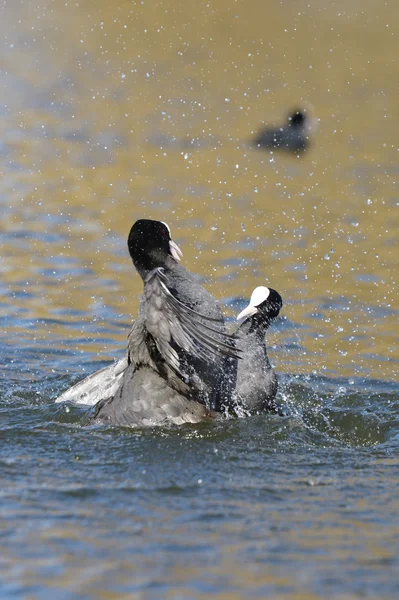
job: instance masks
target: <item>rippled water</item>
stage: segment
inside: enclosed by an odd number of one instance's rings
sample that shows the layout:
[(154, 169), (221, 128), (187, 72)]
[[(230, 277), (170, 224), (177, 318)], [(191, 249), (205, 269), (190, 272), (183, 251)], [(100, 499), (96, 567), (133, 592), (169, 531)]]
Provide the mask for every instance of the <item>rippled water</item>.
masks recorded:
[[(0, 280), (0, 537), (0, 596), (39, 598), (248, 598), (396, 598), (398, 594), (399, 517), (398, 510), (399, 440), (397, 254), (398, 235), (397, 32), (398, 8), (394, 2), (274, 2), (138, 3), (15, 1), (1, 7), (0, 201), (2, 210)], [(265, 416), (177, 428), (133, 431), (87, 425), (88, 409), (54, 404), (55, 397), (78, 379), (123, 355), (130, 323), (137, 311), (141, 285), (126, 253), (126, 237), (132, 222), (142, 216), (168, 221), (189, 269), (200, 274), (231, 318), (240, 311), (255, 285), (270, 284), (284, 296), (282, 316), (269, 332), (268, 346), (280, 380), (279, 399), (286, 416)], [(320, 119), (310, 151), (299, 158), (256, 150), (248, 143), (262, 122), (280, 123), (289, 109), (301, 102), (313, 105), (314, 117)]]

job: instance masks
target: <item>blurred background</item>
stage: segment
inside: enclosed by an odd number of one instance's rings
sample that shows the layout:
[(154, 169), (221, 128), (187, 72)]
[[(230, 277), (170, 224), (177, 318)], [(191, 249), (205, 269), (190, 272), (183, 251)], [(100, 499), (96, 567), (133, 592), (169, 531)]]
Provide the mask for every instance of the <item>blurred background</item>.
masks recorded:
[[(3, 596), (46, 597), (46, 585), (66, 593), (57, 597), (183, 598), (216, 597), (231, 600), (244, 597), (319, 598), (397, 598), (397, 536), (398, 410), (397, 378), (399, 357), (397, 323), (399, 128), (398, 3), (375, 0), (116, 1), (12, 0), (0, 7), (0, 204), (0, 362), (3, 495), (0, 506), (8, 552), (4, 559)], [(131, 226), (138, 217), (165, 220), (184, 254), (183, 262), (222, 301), (228, 317), (239, 313), (256, 285), (267, 285), (281, 292), (284, 302), (282, 317), (268, 335), (269, 354), (280, 376), (280, 401), (289, 404), (294, 416), (280, 422), (266, 417), (211, 427), (142, 434), (89, 431), (77, 409), (54, 409), (53, 399), (79, 378), (124, 354), (127, 331), (137, 312), (142, 283), (127, 254), (126, 239)], [(292, 108), (308, 108), (314, 125), (308, 150), (300, 155), (255, 148), (252, 140), (263, 125), (282, 126)]]

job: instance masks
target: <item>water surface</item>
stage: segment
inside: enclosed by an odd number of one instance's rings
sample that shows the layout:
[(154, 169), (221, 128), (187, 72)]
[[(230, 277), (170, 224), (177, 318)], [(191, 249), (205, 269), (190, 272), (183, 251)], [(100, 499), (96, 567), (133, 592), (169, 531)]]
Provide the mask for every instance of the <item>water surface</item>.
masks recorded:
[[(397, 26), (399, 11), (395, 3), (366, 2), (210, 2), (75, 3), (16, 0), (1, 7), (0, 201), (1, 205), (0, 351), (1, 525), (0, 596), (5, 597), (204, 598), (396, 598), (398, 594), (398, 360), (397, 245), (398, 241)], [(123, 355), (130, 323), (137, 311), (142, 284), (127, 255), (126, 240), (131, 224), (140, 216), (165, 220), (184, 253), (184, 262), (222, 302), (229, 318), (241, 310), (255, 285), (271, 285), (283, 295), (284, 311), (268, 336), (269, 352), (280, 378), (279, 402), (286, 408), (285, 418), (270, 416), (169, 429), (134, 431), (87, 426), (87, 409), (54, 405), (56, 396), (81, 377)], [(310, 105), (318, 122), (310, 151), (300, 157), (258, 151), (249, 142), (262, 123), (281, 123), (292, 106)]]

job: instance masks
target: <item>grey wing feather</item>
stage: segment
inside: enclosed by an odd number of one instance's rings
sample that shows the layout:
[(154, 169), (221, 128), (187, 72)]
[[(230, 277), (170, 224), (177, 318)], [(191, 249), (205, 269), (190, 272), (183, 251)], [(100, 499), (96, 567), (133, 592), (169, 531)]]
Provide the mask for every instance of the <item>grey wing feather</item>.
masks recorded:
[(74, 403), (92, 406), (98, 402), (114, 395), (119, 387), (122, 379), (123, 374), (128, 365), (128, 361), (126, 357), (90, 375), (70, 388), (55, 400), (56, 403), (68, 401)]
[[(236, 348), (235, 343), (236, 335), (225, 332), (223, 318), (213, 318), (202, 314), (186, 305), (177, 299), (168, 288), (166, 282), (166, 278), (162, 269), (157, 269), (157, 274), (160, 280), (161, 286), (165, 295), (165, 300), (172, 312), (183, 327), (184, 330), (187, 335), (188, 341), (191, 345), (191, 336), (195, 338), (203, 345), (203, 349), (224, 356), (239, 358), (240, 351)], [(218, 322), (222, 328), (220, 329), (203, 322), (213, 323)], [(189, 349), (195, 353), (195, 346)], [(207, 332), (212, 334), (210, 336)]]
[(158, 370), (153, 360), (153, 356), (151, 350), (151, 346), (148, 332), (146, 328), (146, 320), (144, 312), (141, 310), (128, 335), (128, 353), (129, 361), (134, 363), (137, 365), (144, 365), (149, 366), (155, 370)]
[[(158, 370), (153, 357), (155, 348), (167, 366), (180, 376), (183, 380), (187, 380), (187, 373), (184, 373), (179, 354), (181, 350), (210, 364), (214, 355), (238, 358), (240, 351), (235, 348), (235, 336), (225, 333), (222, 319), (211, 318), (201, 314), (179, 301), (172, 293), (168, 287), (167, 282), (163, 269), (157, 268), (150, 272), (146, 278), (141, 312), (129, 336), (129, 356), (135, 363), (148, 365)], [(211, 324), (216, 322), (220, 324), (219, 329)]]
[[(153, 426), (173, 423), (177, 425), (188, 422), (196, 423), (212, 416), (203, 404), (182, 395), (166, 384), (164, 380), (155, 372), (149, 368), (134, 370), (131, 365), (127, 370), (123, 382), (114, 397), (98, 404), (93, 418), (93, 422), (100, 422), (132, 427), (137, 426)], [(130, 400), (135, 397), (134, 401)]]

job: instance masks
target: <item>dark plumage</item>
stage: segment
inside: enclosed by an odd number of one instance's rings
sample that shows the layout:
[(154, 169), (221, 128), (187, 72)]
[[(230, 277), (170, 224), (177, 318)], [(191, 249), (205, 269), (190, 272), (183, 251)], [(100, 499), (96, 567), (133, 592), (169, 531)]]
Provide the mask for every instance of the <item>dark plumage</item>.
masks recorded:
[(100, 402), (93, 420), (114, 424), (127, 425), (159, 425), (170, 423), (196, 422), (212, 416), (214, 410), (221, 410), (225, 396), (231, 394), (235, 384), (237, 354), (234, 337), (225, 332), (223, 315), (217, 302), (178, 261), (182, 252), (171, 239), (169, 227), (160, 221), (139, 220), (133, 225), (128, 238), (128, 248), (134, 264), (144, 283), (144, 291), (141, 301), (139, 314), (129, 335), (128, 348), (128, 367), (123, 373), (120, 387), (112, 397)]
[(277, 392), (277, 378), (270, 364), (267, 354), (265, 339), (265, 333), (272, 320), (277, 317), (282, 306), (281, 296), (275, 290), (264, 287), (257, 287), (253, 292), (248, 306), (238, 315), (237, 320), (245, 319), (239, 327), (236, 334), (236, 346), (241, 352), (242, 359), (238, 361), (237, 378), (235, 392), (235, 402), (238, 412), (242, 410), (247, 414), (253, 414), (264, 411), (279, 412), (274, 400)]
[(247, 415), (265, 411), (279, 412), (274, 401), (277, 389), (277, 379), (268, 359), (264, 336), (270, 322), (278, 315), (282, 305), (281, 296), (274, 290), (259, 286), (254, 290), (248, 307), (239, 314), (238, 319), (245, 319), (233, 336), (226, 333), (221, 309), (215, 299), (198, 283), (197, 279), (178, 263), (181, 251), (171, 239), (168, 225), (157, 221), (141, 220), (135, 223), (129, 234), (128, 247), (135, 266), (143, 280), (144, 288), (139, 314), (129, 334), (127, 357), (87, 378), (63, 394), (57, 401), (69, 400), (86, 404), (97, 403), (93, 421), (122, 426), (149, 426), (171, 424), (194, 423), (214, 417), (225, 408), (234, 407), (236, 414)]
[(187, 397), (165, 384), (165, 380), (151, 368), (146, 367), (136, 370), (135, 365), (130, 364), (125, 373), (121, 384), (115, 395), (111, 399), (103, 400), (96, 406), (96, 412), (93, 421), (113, 425), (132, 427), (159, 426), (170, 424), (180, 425), (184, 423), (197, 423), (215, 417), (217, 413), (213, 413), (200, 403)]
[(265, 149), (280, 149), (297, 153), (306, 150), (309, 146), (309, 135), (310, 129), (307, 115), (305, 110), (294, 110), (288, 117), (285, 125), (281, 127), (273, 128), (266, 127), (260, 131), (255, 138), (254, 143), (257, 147)]
[[(198, 281), (197, 277), (190, 273), (178, 262), (181, 252), (171, 238), (169, 227), (163, 222), (142, 219), (136, 222), (131, 229), (128, 240), (128, 247), (133, 263), (143, 280), (153, 268), (161, 267), (165, 280), (165, 284), (175, 298), (187, 307), (213, 321), (212, 327), (217, 332), (225, 332), (223, 313), (218, 302)], [(232, 394), (235, 384), (236, 360), (225, 356), (214, 355), (211, 362), (182, 349), (179, 352), (180, 359), (186, 366), (186, 371), (190, 373), (192, 377), (198, 377), (202, 383), (202, 400), (210, 409), (221, 410), (225, 398)], [(144, 296), (141, 303), (140, 311), (143, 310)]]
[(167, 287), (164, 269), (159, 267), (149, 272), (144, 281), (144, 291), (141, 311), (129, 335), (128, 354), (129, 366), (123, 375), (122, 384), (114, 396), (98, 405), (94, 420), (121, 425), (162, 425), (166, 423), (180, 424), (186, 422), (198, 422), (212, 415), (205, 405), (204, 384), (187, 357), (208, 365), (225, 356), (235, 359), (237, 355), (232, 336), (213, 327), (218, 320), (208, 318), (189, 308), (178, 300)]
[[(161, 268), (163, 281), (175, 300), (185, 306), (186, 313), (179, 312), (183, 319), (190, 320), (186, 312), (191, 308), (196, 314), (193, 322), (211, 326), (217, 345), (222, 340), (225, 330), (223, 316), (220, 306), (213, 296), (201, 286), (196, 277), (178, 263), (182, 253), (176, 244), (172, 241), (169, 228), (165, 223), (144, 219), (136, 222), (131, 229), (128, 239), (128, 248), (134, 264), (145, 284), (145, 292), (141, 302), (139, 315), (130, 332), (128, 353), (130, 363), (135, 361), (132, 340), (140, 339), (147, 302), (146, 295), (152, 289), (147, 278), (154, 269)], [(232, 394), (235, 385), (236, 359), (225, 354), (204, 350), (194, 352), (183, 345), (175, 347), (175, 340), (172, 347), (177, 352), (183, 374), (194, 386), (190, 393), (210, 409), (221, 410), (226, 397)], [(62, 394), (55, 402), (70, 401), (90, 405), (113, 398), (124, 379), (124, 397), (131, 388), (127, 383), (125, 373), (129, 362), (126, 358), (91, 375)], [(177, 384), (178, 375), (168, 368), (167, 373), (172, 386)], [(147, 311), (147, 323), (151, 333), (156, 312), (148, 319)], [(204, 333), (204, 326), (199, 332), (196, 325), (196, 333), (199, 337), (199, 346)], [(157, 320), (163, 328), (167, 320), (162, 318)], [(187, 386), (183, 392), (186, 398), (189, 394)], [(188, 328), (188, 336), (192, 335), (193, 329)], [(149, 342), (145, 342), (143, 347), (149, 349)], [(210, 342), (211, 336), (206, 340)], [(228, 343), (234, 345), (233, 341)]]

